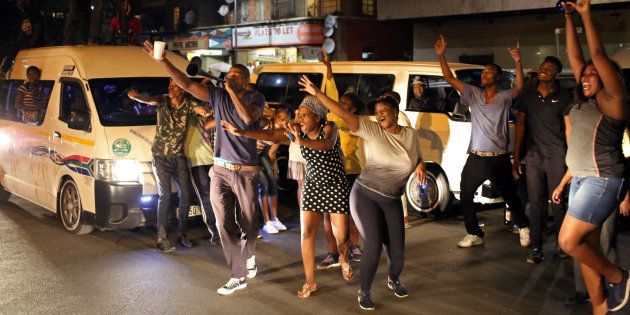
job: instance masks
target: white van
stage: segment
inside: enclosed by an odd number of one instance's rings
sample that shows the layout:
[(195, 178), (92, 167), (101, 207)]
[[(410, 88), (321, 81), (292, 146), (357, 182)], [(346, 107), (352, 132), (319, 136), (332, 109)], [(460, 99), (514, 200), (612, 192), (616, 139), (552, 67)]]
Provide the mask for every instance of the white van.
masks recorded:
[[(134, 102), (127, 97), (127, 91), (131, 88), (154, 95), (167, 93), (169, 78), (161, 68), (138, 47), (79, 46), (75, 47), (51, 47), (20, 51), (7, 80), (0, 80), (0, 199), (7, 200), (10, 194), (14, 194), (56, 213), (68, 231), (78, 234), (90, 233), (94, 227), (101, 229), (130, 229), (154, 220), (158, 192), (151, 165), (151, 144), (155, 134), (156, 115), (154, 108)], [(41, 81), (48, 101), (38, 120), (25, 122), (22, 113), (15, 106), (16, 91), (26, 78), (26, 68), (36, 65), (41, 71)], [(185, 58), (168, 58), (180, 69), (184, 70), (187, 64)]]
[[(444, 212), (454, 197), (459, 199), (461, 172), (467, 158), (467, 150), (471, 132), (470, 117), (466, 104), (459, 104), (459, 94), (444, 81), (439, 63), (435, 62), (333, 62), (332, 66), (336, 84), (341, 95), (347, 92), (357, 93), (369, 104), (385, 92), (393, 90), (401, 95), (400, 109), (406, 114), (421, 138), (423, 154), (429, 172), (428, 183), (421, 196), (415, 176), (411, 176), (405, 188), (409, 204), (414, 209), (421, 212)], [(254, 70), (251, 79), (258, 91), (264, 94), (268, 102), (273, 105), (296, 107), (303, 96), (299, 89), (298, 80), (301, 75), (306, 75), (317, 85), (322, 87), (326, 69), (322, 63), (289, 63), (262, 65)], [(482, 67), (473, 65), (450, 63), (451, 69), (459, 79), (467, 83), (479, 86)], [(428, 98), (428, 107), (423, 109), (411, 108), (410, 101), (413, 97), (411, 83), (416, 76), (420, 76), (428, 85), (424, 95)], [(482, 203), (498, 203), (503, 201), (487, 181), (479, 189), (474, 201)], [(505, 89), (510, 88), (514, 79), (510, 73), (505, 73), (499, 87)], [(512, 137), (514, 128), (510, 128)]]

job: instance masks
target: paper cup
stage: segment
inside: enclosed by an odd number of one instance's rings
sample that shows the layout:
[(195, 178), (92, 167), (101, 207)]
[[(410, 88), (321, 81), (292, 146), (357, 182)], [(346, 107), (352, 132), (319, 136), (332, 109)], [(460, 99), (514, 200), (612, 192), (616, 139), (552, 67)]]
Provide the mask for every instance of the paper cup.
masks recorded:
[(162, 59), (163, 57), (164, 52), (166, 44), (165, 42), (161, 41), (155, 41), (154, 44), (153, 58), (156, 59)]

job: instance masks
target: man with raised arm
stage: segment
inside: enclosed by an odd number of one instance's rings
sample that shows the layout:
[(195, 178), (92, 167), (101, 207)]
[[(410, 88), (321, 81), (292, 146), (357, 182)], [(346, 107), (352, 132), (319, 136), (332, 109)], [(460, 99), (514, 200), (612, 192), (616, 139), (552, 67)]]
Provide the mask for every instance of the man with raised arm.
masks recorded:
[[(221, 128), (216, 128), (214, 165), (209, 174), (211, 176), (210, 195), (225, 256), (231, 272), (231, 279), (216, 291), (222, 295), (228, 295), (247, 286), (246, 277), (253, 278), (257, 271), (255, 260), (255, 243), (257, 235), (258, 168), (258, 158), (255, 140), (232, 135)], [(225, 89), (208, 86), (193, 81), (169, 62), (163, 55), (160, 59), (155, 59), (172, 78), (175, 83), (200, 100), (210, 102), (216, 121), (226, 120), (241, 130), (258, 130), (265, 101), (263, 95), (247, 88), (249, 83), (249, 71), (244, 65), (236, 64), (231, 67), (226, 77)], [(153, 57), (153, 47), (150, 42), (143, 43)], [(235, 211), (240, 211), (238, 223)]]
[(473, 198), (476, 190), (485, 180), (490, 179), (503, 198), (510, 207), (514, 223), (519, 227), (520, 243), (525, 247), (530, 245), (528, 221), (516, 192), (515, 182), (512, 177), (511, 164), (508, 150), (509, 138), (508, 125), (510, 109), (513, 100), (522, 90), (524, 83), (519, 42), (515, 48), (507, 48), (515, 63), (516, 73), (516, 85), (510, 90), (500, 91), (497, 86), (502, 73), (501, 67), (495, 64), (489, 64), (484, 67), (481, 76), (482, 89), (465, 83), (455, 77), (448, 65), (444, 54), (447, 42), (441, 34), (435, 44), (435, 50), (439, 59), (444, 79), (461, 94), (461, 102), (469, 106), (471, 113), (471, 137), (468, 150), (469, 155), (462, 172), (460, 187), (460, 196), (467, 235), (456, 246), (464, 248), (483, 244), (484, 234), (479, 225), (474, 206)]

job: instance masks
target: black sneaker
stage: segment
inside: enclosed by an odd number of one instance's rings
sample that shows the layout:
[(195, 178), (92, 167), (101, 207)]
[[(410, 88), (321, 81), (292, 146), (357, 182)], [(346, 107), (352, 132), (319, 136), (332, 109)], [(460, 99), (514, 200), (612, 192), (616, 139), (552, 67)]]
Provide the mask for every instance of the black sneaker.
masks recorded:
[(339, 256), (339, 254), (329, 253), (327, 255), (316, 267), (319, 270), (323, 270), (336, 267), (340, 267)]
[(187, 237), (186, 235), (181, 235), (177, 238), (177, 242), (183, 246), (184, 247), (188, 248), (192, 248), (193, 246), (193, 245)]
[(387, 284), (388, 288), (394, 292), (396, 296), (400, 298), (404, 298), (408, 296), (408, 292), (406, 288), (400, 283), (400, 280), (391, 280), (388, 276)]
[(614, 312), (619, 310), (625, 306), (628, 301), (630, 286), (629, 275), (629, 271), (620, 267), (622, 275), (622, 281), (618, 284), (608, 284), (608, 293), (607, 297), (608, 307), (609, 311)]
[(371, 292), (369, 291), (365, 291), (359, 290), (358, 293), (358, 300), (360, 308), (364, 310), (373, 310), (375, 309), (374, 305), (371, 300)]
[(575, 306), (588, 304), (590, 302), (590, 298), (587, 292), (577, 292), (572, 296), (566, 299), (565, 299), (564, 303), (565, 307), (570, 308), (574, 307)]
[(159, 240), (156, 245), (156, 249), (158, 252), (165, 253), (169, 253), (175, 251), (175, 247), (169, 244), (168, 240)]
[(530, 264), (537, 264), (541, 263), (544, 259), (544, 256), (542, 250), (538, 248), (533, 248), (529, 253), (526, 261)]

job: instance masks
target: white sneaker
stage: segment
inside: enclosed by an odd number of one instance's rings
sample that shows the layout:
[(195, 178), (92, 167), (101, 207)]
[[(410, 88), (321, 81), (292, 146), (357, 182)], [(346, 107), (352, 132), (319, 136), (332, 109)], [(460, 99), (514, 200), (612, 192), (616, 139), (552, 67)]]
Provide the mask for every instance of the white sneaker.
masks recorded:
[(287, 230), (287, 227), (276, 217), (270, 221), (275, 228), (279, 231), (283, 231)]
[(239, 278), (230, 278), (230, 280), (222, 287), (217, 290), (217, 293), (223, 295), (229, 295), (233, 293), (238, 290), (243, 289), (247, 287), (247, 284), (245, 278), (237, 279)]
[(276, 228), (272, 222), (273, 221), (267, 221), (263, 227), (263, 231), (267, 233), (268, 234), (275, 234), (279, 233), (278, 229), (276, 229)]
[(482, 237), (475, 235), (468, 234), (456, 245), (461, 248), (465, 248), (478, 245), (482, 245), (484, 242)]
[(530, 246), (531, 245), (530, 232), (530, 228), (528, 227), (523, 228), (519, 229), (519, 234), (520, 242), (521, 246), (526, 247)]
[(248, 271), (247, 278), (253, 278), (256, 276), (257, 272), (257, 266), (255, 260), (255, 255), (252, 255), (246, 262), (246, 266)]

